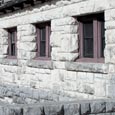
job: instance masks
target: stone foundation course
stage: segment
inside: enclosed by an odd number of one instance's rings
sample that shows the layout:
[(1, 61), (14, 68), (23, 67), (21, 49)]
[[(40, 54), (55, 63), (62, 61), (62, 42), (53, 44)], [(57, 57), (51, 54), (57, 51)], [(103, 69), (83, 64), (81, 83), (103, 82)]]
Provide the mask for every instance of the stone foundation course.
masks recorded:
[(82, 100), (78, 100), (80, 101), (69, 102), (51, 103), (42, 103), (31, 105), (9, 105), (5, 103), (1, 102), (0, 107), (0, 115), (115, 115), (115, 100), (87, 100), (89, 101)]

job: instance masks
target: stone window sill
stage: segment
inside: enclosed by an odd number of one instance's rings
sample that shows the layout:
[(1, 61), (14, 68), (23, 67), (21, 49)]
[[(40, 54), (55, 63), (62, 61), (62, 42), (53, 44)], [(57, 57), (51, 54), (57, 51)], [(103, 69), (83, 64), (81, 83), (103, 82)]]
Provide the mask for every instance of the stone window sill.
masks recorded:
[(30, 67), (38, 68), (47, 69), (53, 69), (53, 65), (52, 61), (48, 60), (47, 61), (45, 60), (32, 60), (28, 62), (27, 66)]
[(107, 74), (108, 72), (108, 65), (107, 64), (97, 63), (89, 63), (75, 62), (66, 62), (65, 66), (66, 70), (71, 71), (84, 72), (100, 73), (102, 73)]
[(10, 59), (4, 58), (6, 59), (0, 59), (0, 64), (5, 65), (17, 66), (18, 64), (18, 60), (16, 59)]

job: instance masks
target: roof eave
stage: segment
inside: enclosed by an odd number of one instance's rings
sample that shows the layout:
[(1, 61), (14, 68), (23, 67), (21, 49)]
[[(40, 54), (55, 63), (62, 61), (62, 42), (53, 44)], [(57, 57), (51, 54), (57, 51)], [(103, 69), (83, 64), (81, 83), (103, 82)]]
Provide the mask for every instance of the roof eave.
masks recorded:
[[(11, 11), (11, 12), (16, 10), (16, 8), (21, 9), (25, 8), (24, 7), (24, 4), (31, 4), (29, 5), (34, 6), (35, 5), (35, 0), (12, 0), (9, 2), (7, 2), (1, 5), (0, 8), (0, 13), (7, 13), (7, 11)], [(37, 1), (41, 1), (39, 2), (43, 3), (51, 0), (36, 0)]]

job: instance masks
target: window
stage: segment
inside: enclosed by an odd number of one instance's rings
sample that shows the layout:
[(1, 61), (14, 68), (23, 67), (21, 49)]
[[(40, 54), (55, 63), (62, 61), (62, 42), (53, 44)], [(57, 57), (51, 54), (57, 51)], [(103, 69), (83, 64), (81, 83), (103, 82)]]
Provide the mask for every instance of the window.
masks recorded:
[(51, 57), (51, 53), (50, 40), (50, 35), (51, 31), (50, 27), (50, 23), (42, 23), (37, 25), (36, 24), (37, 32), (37, 58), (42, 59), (47, 59)]
[(10, 28), (12, 29), (8, 29), (8, 57), (16, 57), (17, 52), (16, 49), (16, 43), (17, 33), (17, 29), (15, 28)]
[(80, 47), (79, 51), (80, 53), (79, 60), (86, 61), (91, 62), (89, 61), (98, 62), (102, 62), (104, 59), (104, 52), (105, 44), (104, 27), (104, 14), (102, 13), (98, 13), (100, 14), (91, 14), (93, 15), (82, 16), (77, 18), (79, 22), (79, 33)]

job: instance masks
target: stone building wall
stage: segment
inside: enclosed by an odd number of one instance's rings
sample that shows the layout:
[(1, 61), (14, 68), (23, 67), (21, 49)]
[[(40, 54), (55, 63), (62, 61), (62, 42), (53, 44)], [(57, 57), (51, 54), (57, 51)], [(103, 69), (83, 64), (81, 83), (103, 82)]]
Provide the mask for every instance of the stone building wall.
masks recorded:
[[(115, 4), (114, 0), (102, 0), (104, 1), (96, 0), (56, 0), (49, 2), (38, 5), (21, 10), (15, 11), (16, 12), (0, 15), (0, 58), (0, 100), (4, 101), (8, 101), (10, 103), (34, 103), (38, 102), (51, 101), (69, 101), (79, 99), (86, 99), (109, 98), (114, 98), (115, 96), (115, 49), (115, 39), (114, 41), (115, 24), (114, 20), (115, 16)], [(105, 63), (94, 63), (76, 62), (75, 59), (79, 57), (79, 53), (73, 52), (78, 50), (79, 48), (78, 32), (77, 31), (79, 26), (76, 17), (82, 15), (95, 13), (104, 12), (105, 18), (105, 30), (106, 46), (104, 51)], [(36, 29), (33, 23), (38, 23), (45, 22), (47, 21), (51, 21), (51, 29), (50, 44), (52, 47), (51, 60), (35, 60), (34, 58), (36, 54), (36, 48), (37, 48), (35, 40), (36, 38)], [(10, 59), (6, 58), (7, 56), (8, 40), (8, 34), (5, 28), (10, 28), (12, 27), (17, 27), (17, 59)]]
[(88, 101), (84, 100), (81, 100), (83, 101), (66, 102), (59, 102), (47, 103), (31, 104), (32, 105), (26, 104), (16, 105), (1, 103), (0, 101), (0, 115), (115, 115), (115, 101), (113, 100), (95, 100), (91, 101), (87, 100)]

